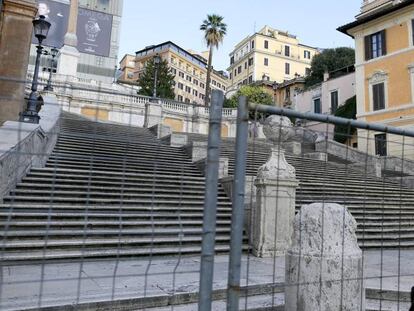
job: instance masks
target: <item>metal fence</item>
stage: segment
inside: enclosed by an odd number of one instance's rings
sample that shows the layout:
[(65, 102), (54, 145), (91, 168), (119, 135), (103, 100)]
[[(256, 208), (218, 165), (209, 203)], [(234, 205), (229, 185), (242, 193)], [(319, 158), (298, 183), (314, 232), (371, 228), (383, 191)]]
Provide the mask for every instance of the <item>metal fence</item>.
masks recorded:
[[(323, 115), (309, 114), (249, 103), (245, 98), (240, 98), (237, 125), (237, 137), (221, 137), (223, 119), (234, 114), (223, 110), (223, 93), (213, 91), (211, 107), (203, 112), (209, 114), (209, 134), (167, 132), (159, 111), (144, 109), (146, 103), (136, 101), (121, 112), (131, 118), (124, 117), (118, 123), (105, 121), (107, 109), (75, 111), (61, 93), (58, 97), (49, 92), (43, 94), (39, 126), (10, 121), (0, 126), (1, 224), (0, 310), (292, 310), (408, 310), (410, 306), (410, 290), (414, 283), (414, 248), (413, 131)], [(148, 111), (147, 120), (159, 120), (160, 124), (151, 124), (146, 128), (134, 116)], [(88, 91), (106, 99), (110, 94), (109, 90), (90, 87)], [(308, 121), (305, 128), (293, 125), (300, 119)], [(325, 131), (311, 130), (316, 121)], [(344, 143), (332, 141), (336, 133)]]

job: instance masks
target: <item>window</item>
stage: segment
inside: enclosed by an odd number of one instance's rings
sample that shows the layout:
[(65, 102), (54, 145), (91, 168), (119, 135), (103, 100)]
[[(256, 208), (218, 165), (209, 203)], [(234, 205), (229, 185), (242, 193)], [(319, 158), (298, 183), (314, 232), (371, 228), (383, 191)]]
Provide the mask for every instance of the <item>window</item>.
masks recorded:
[(269, 43), (266, 39), (264, 42), (264, 48), (267, 49), (269, 48)]
[(237, 71), (238, 73), (239, 74), (240, 74), (242, 70), (242, 66), (239, 66)]
[(229, 78), (232, 79), (232, 73), (230, 71)]
[(319, 98), (317, 98), (313, 100), (314, 104), (314, 113), (316, 113), (320, 114), (322, 112), (321, 109), (321, 99)]
[(306, 50), (304, 52), (304, 58), (307, 59), (311, 59), (311, 55), (310, 51)]
[(255, 42), (253, 39), (251, 42), (251, 49), (254, 49), (255, 47)]
[(267, 66), (268, 66), (268, 58), (264, 58), (264, 65)]
[(186, 85), (185, 89), (187, 93), (191, 93), (191, 88), (187, 86)]
[(289, 58), (290, 54), (290, 46), (285, 46), (285, 56), (288, 56)]
[(285, 63), (285, 73), (286, 75), (290, 75), (290, 64), (289, 63)]
[(182, 95), (178, 95), (177, 100), (181, 102), (183, 101), (183, 96)]
[(248, 62), (249, 66), (252, 66), (254, 62), (254, 59), (253, 58), (249, 58)]
[(253, 75), (249, 76), (249, 80), (248, 78), (249, 84), (253, 82), (253, 76), (251, 76)]
[(171, 71), (172, 74), (175, 75), (176, 75), (176, 71), (177, 73), (176, 69), (172, 68)]
[(183, 72), (179, 72), (179, 76), (180, 78), (184, 78), (184, 73)]
[(194, 96), (198, 96), (198, 91), (197, 90), (193, 90), (193, 94)]
[(290, 99), (291, 91), (290, 93), (290, 88), (286, 88), (285, 97), (286, 100)]
[(185, 103), (190, 103), (190, 99), (186, 98), (185, 101)]
[(247, 69), (248, 65), (248, 63), (246, 61), (244, 65), (245, 69)]
[(331, 92), (331, 114), (335, 114), (336, 111), (339, 105), (338, 100), (339, 102), (338, 95), (338, 91), (335, 91)]
[(311, 69), (309, 68), (305, 68), (305, 75), (308, 76), (310, 75), (311, 71)]
[(230, 63), (230, 65), (234, 64), (234, 56), (231, 56)]
[(218, 85), (217, 84), (215, 80), (212, 80), (212, 84), (214, 85)]
[(188, 75), (187, 74), (186, 79), (187, 81), (191, 82), (192, 81), (192, 77)]
[(387, 143), (386, 134), (378, 134), (376, 135), (375, 136), (375, 154), (381, 156), (387, 156)]
[(244, 85), (248, 84), (247, 83), (247, 79), (244, 79), (242, 83)]
[(204, 89), (205, 88), (205, 84), (204, 83), (200, 83), (200, 87)]
[(237, 76), (237, 69), (235, 69), (234, 72), (234, 76)]
[(221, 84), (219, 83), (217, 83), (217, 87), (220, 88), (221, 88)]
[(179, 81), (178, 86), (178, 88), (182, 90), (183, 90), (184, 86), (182, 82), (181, 84)]
[(193, 83), (198, 86), (199, 85), (199, 81), (195, 79), (193, 79)]
[(381, 83), (380, 83), (372, 85), (373, 105), (373, 110), (375, 111), (385, 109), (385, 86), (383, 82)]
[(386, 55), (386, 31), (384, 30), (382, 31), (381, 31), (365, 37), (365, 60), (368, 60), (376, 58), (382, 56)]

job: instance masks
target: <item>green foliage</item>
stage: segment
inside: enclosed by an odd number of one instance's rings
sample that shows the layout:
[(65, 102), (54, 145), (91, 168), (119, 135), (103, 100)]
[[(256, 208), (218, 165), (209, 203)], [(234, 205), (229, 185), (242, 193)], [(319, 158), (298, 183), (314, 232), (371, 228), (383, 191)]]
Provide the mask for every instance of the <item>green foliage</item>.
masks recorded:
[(223, 21), (224, 17), (214, 14), (210, 15), (207, 15), (207, 19), (204, 20), (202, 25), (200, 26), (200, 30), (204, 31), (205, 40), (208, 47), (212, 46), (218, 48), (219, 44), (223, 41), (224, 36), (226, 35), (227, 29), (227, 25)]
[[(356, 96), (353, 96), (346, 101), (344, 105), (339, 107), (336, 112), (334, 116), (350, 119), (356, 119)], [(345, 143), (349, 137), (350, 138), (356, 131), (356, 128), (345, 125), (336, 125), (334, 131), (334, 140), (341, 143)]]
[[(163, 59), (158, 66), (157, 75), (157, 98), (174, 99), (175, 97), (173, 84), (174, 76), (171, 72), (167, 62)], [(155, 66), (153, 58), (147, 64), (145, 70), (141, 76), (138, 81), (138, 86), (142, 88), (138, 92), (139, 95), (149, 96), (153, 96), (154, 83), (155, 73)]]
[[(245, 85), (240, 88), (230, 99), (226, 99), (224, 103), (224, 108), (237, 108), (238, 104), (238, 100), (240, 96), (246, 96), (249, 102), (266, 105), (273, 105), (273, 99), (271, 95), (259, 86)], [(250, 112), (250, 119), (260, 118), (264, 118), (265, 116), (259, 113), (256, 117), (254, 112)]]
[(310, 74), (306, 78), (306, 86), (308, 87), (314, 85), (323, 81), (323, 76), (326, 71), (330, 72), (353, 65), (355, 62), (355, 50), (351, 48), (343, 47), (331, 49), (326, 49), (312, 59), (311, 66)]
[(223, 42), (224, 37), (227, 32), (227, 25), (223, 21), (224, 17), (214, 14), (212, 15), (207, 15), (207, 19), (204, 20), (202, 25), (200, 26), (200, 30), (204, 31), (204, 36), (207, 45), (210, 49), (207, 70), (207, 76), (205, 94), (205, 105), (208, 105), (209, 101), (210, 93), (210, 88), (212, 65), (213, 49), (214, 47), (218, 48), (219, 44)]

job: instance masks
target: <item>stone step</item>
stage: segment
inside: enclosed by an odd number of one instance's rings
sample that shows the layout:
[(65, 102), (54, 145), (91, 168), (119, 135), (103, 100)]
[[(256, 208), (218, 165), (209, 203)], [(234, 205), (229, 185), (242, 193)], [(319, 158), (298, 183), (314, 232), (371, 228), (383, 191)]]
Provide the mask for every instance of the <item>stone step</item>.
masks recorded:
[[(14, 263), (18, 261), (32, 261), (55, 260), (65, 260), (83, 258), (101, 258), (110, 257), (114, 258), (119, 257), (141, 257), (143, 256), (148, 257), (150, 254), (152, 257), (161, 256), (176, 256), (177, 254), (186, 255), (199, 255), (201, 252), (201, 246), (182, 246), (178, 247), (156, 247), (145, 248), (141, 247), (127, 248), (96, 249), (72, 250), (51, 250), (46, 252), (42, 251), (37, 251), (29, 252), (25, 251), (21, 252), (5, 252), (0, 255), (4, 264), (8, 262)], [(225, 245), (216, 245), (215, 249), (216, 253), (229, 253), (229, 246)]]
[[(37, 249), (46, 247), (48, 251), (54, 248), (69, 248), (77, 247), (81, 250), (83, 246), (87, 249), (92, 247), (104, 249), (109, 247), (122, 248), (129, 246), (143, 247), (147, 247), (152, 245), (158, 247), (161, 245), (170, 244), (171, 246), (175, 244), (183, 246), (190, 244), (200, 244), (202, 240), (201, 236), (161, 237), (126, 237), (120, 236), (100, 238), (87, 237), (79, 239), (61, 239), (53, 238), (49, 236), (47, 240), (34, 240), (30, 239), (6, 240), (2, 245), (3, 248), (8, 250), (13, 249), (29, 249), (31, 252)], [(230, 240), (230, 235), (217, 235), (216, 238), (217, 245), (224, 244), (228, 244)], [(177, 250), (179, 253), (179, 248)]]
[[(173, 220), (132, 220), (124, 219), (120, 213), (118, 220), (95, 220), (89, 219), (89, 215), (85, 215), (83, 220), (57, 220), (53, 218), (45, 221), (39, 220), (13, 220), (13, 218), (9, 221), (0, 221), (0, 225), (4, 228), (23, 228), (40, 227), (44, 228), (48, 227), (51, 228), (55, 227), (64, 228), (70, 227), (93, 228), (93, 229), (103, 227), (107, 228), (116, 227), (120, 228), (129, 227), (138, 227), (142, 228), (149, 227), (168, 227), (203, 226), (203, 220), (182, 220), (179, 214)], [(232, 223), (230, 220), (218, 220), (216, 224), (219, 226), (226, 226)]]
[[(183, 184), (177, 185), (152, 183), (147, 184), (141, 183), (137, 183), (119, 184), (111, 183), (98, 185), (95, 183), (85, 181), (80, 183), (69, 182), (68, 184), (64, 184), (61, 180), (50, 180), (47, 182), (41, 179), (36, 183), (27, 182), (27, 179), (25, 179), (26, 182), (16, 184), (16, 189), (32, 189), (63, 190), (70, 189), (80, 191), (106, 191), (106, 192), (110, 191), (115, 192), (119, 191), (126, 192), (133, 192), (152, 191), (155, 193), (165, 192), (184, 193), (189, 193), (204, 194), (205, 189), (204, 185)], [(223, 195), (224, 191), (219, 187), (219, 193)], [(179, 189), (176, 189), (178, 185)]]
[[(29, 237), (31, 238), (49, 236), (47, 237), (68, 236), (72, 237), (83, 236), (116, 236), (121, 235), (125, 237), (128, 236), (147, 236), (151, 237), (160, 236), (173, 236), (178, 237), (195, 235), (202, 236), (202, 229), (199, 225), (195, 227), (175, 228), (150, 228), (118, 229), (101, 229), (85, 228), (82, 230), (72, 230), (64, 228), (60, 229), (49, 229), (45, 228), (36, 230), (34, 229), (24, 229), (19, 230), (15, 229), (0, 232), (0, 236), (5, 237), (8, 239), (13, 238), (18, 238)], [(230, 227), (226, 228), (217, 228), (217, 234), (224, 234), (222, 233), (230, 234)]]
[(146, 180), (152, 182), (166, 180), (179, 183), (182, 179), (185, 182), (200, 183), (198, 184), (205, 183), (205, 178), (202, 176), (185, 176), (185, 180), (181, 175), (162, 174), (140, 173), (123, 172), (111, 171), (106, 171), (83, 169), (50, 168), (32, 168), (30, 172), (27, 176), (32, 177), (44, 177), (52, 179), (57, 178), (72, 178), (94, 180), (103, 180), (131, 181), (141, 181)]
[(79, 168), (90, 167), (101, 167), (107, 169), (113, 169), (117, 170), (122, 169), (137, 169), (141, 168), (146, 169), (152, 169), (154, 170), (168, 168), (169, 171), (184, 172), (191, 172), (195, 171), (199, 173), (197, 168), (191, 163), (185, 163), (179, 164), (179, 162), (172, 161), (169, 163), (166, 161), (161, 161), (157, 159), (150, 161), (144, 158), (139, 161), (137, 160), (122, 160), (116, 161), (110, 160), (98, 159), (60, 158), (50, 157), (47, 162), (46, 167), (56, 166), (59, 167), (63, 167), (69, 165), (76, 167), (77, 165)]
[[(41, 210), (53, 212), (62, 212), (60, 211), (75, 212), (83, 211), (86, 213), (95, 211), (104, 212), (110, 211), (117, 212), (133, 212), (131, 211), (147, 213), (172, 212), (204, 212), (204, 203), (197, 201), (192, 204), (185, 204), (182, 202), (166, 202), (167, 205), (158, 204), (156, 205), (150, 201), (146, 202), (142, 201), (136, 204), (127, 205), (118, 203), (111, 205), (106, 205), (102, 204), (98, 205), (70, 204), (59, 204), (55, 202), (52, 205), (48, 202), (41, 204), (34, 202), (25, 203), (25, 204), (16, 202), (0, 204), (0, 208), (4, 211), (6, 209), (14, 211), (20, 210), (27, 211), (41, 211)], [(218, 207), (218, 212), (227, 212), (231, 213), (232, 209), (230, 202), (223, 202)]]
[[(168, 196), (161, 194), (157, 191), (153, 193), (149, 192), (140, 193), (130, 192), (104, 192), (84, 191), (62, 190), (53, 189), (53, 195), (49, 199), (53, 201), (57, 199), (64, 199), (68, 197), (84, 198), (86, 197), (91, 199), (93, 198), (110, 199), (112, 200), (116, 198), (123, 200), (130, 200), (142, 198), (144, 199), (161, 200), (175, 200), (179, 201), (194, 200), (199, 200), (204, 203), (204, 193), (199, 191), (198, 195), (192, 194), (181, 193), (177, 191), (168, 194)], [(29, 189), (15, 189), (5, 198), (12, 199), (10, 198), (21, 199), (25, 196), (40, 196), (44, 197), (49, 194), (43, 190)], [(229, 201), (226, 196), (218, 196), (218, 201)]]
[[(46, 197), (41, 195), (37, 196), (30, 196), (7, 196), (4, 198), (4, 202), (9, 202), (20, 203), (25, 202), (28, 204), (43, 202), (55, 205), (61, 203), (69, 203), (86, 204), (86, 206), (97, 204), (98, 205), (111, 204), (115, 204), (123, 207), (127, 205), (143, 205), (156, 206), (168, 204), (178, 207), (188, 205), (198, 205), (203, 206), (205, 202), (201, 199), (197, 200), (192, 199), (191, 196), (187, 199), (180, 198), (176, 199), (172, 198), (166, 199), (157, 198), (156, 200), (153, 198), (149, 200), (144, 198), (138, 199), (126, 199), (124, 198), (121, 200), (115, 197), (106, 199), (91, 197), (82, 198), (76, 197)], [(219, 205), (226, 205), (231, 206), (231, 202), (230, 204), (224, 197)]]

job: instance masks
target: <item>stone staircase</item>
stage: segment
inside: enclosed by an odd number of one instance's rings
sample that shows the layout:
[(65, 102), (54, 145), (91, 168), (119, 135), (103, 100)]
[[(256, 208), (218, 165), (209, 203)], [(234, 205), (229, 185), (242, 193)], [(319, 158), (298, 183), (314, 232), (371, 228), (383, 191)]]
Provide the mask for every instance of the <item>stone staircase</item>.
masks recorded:
[[(298, 211), (302, 205), (317, 202), (332, 202), (345, 205), (357, 220), (358, 224), (357, 236), (361, 247), (366, 249), (391, 248), (414, 248), (414, 190), (402, 187), (399, 182), (373, 176), (339, 163), (320, 161), (286, 154), (286, 160), (296, 168), (297, 179), (301, 182), (297, 192), (296, 204)], [(249, 140), (247, 162), (247, 175), (256, 176), (258, 168), (267, 161), (270, 151), (270, 145), (262, 140)], [(229, 158), (229, 175), (233, 175), (234, 169), (234, 160), (235, 140), (226, 138), (222, 141), (221, 156)], [(188, 134), (188, 141), (195, 141), (206, 140), (206, 136), (198, 134)]]
[[(4, 200), (1, 205), (0, 214), (2, 230), (1, 257), (2, 261), (77, 259), (131, 256), (145, 256), (184, 255), (200, 253), (204, 196), (204, 177), (182, 150), (164, 145), (146, 129), (91, 121), (68, 113), (63, 116), (57, 145), (44, 168), (33, 168)], [(228, 252), (230, 237), (231, 202), (220, 187), (218, 202), (216, 252)]]

